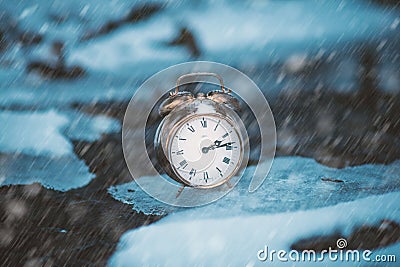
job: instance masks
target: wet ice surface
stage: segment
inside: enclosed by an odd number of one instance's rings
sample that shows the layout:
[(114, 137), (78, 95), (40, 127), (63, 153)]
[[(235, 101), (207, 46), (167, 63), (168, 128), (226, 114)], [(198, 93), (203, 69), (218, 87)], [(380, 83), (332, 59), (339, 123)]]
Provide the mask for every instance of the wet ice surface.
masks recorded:
[(93, 141), (99, 139), (102, 134), (118, 132), (120, 128), (120, 122), (105, 116), (90, 116), (74, 111), (67, 111), (59, 112), (52, 109), (44, 111), (0, 111), (0, 152), (0, 162), (2, 167), (0, 171), (0, 185), (27, 184), (39, 182), (46, 187), (63, 191), (83, 186), (95, 177), (89, 170), (85, 163), (76, 156), (73, 150), (72, 140)]
[[(233, 217), (222, 217), (218, 209), (208, 209), (206, 218), (203, 209), (191, 209), (184, 212), (172, 214), (154, 224), (127, 232), (121, 239), (118, 249), (109, 262), (109, 266), (130, 266), (134, 265), (151, 266), (186, 266), (190, 265), (203, 266), (264, 266), (268, 264), (292, 266), (293, 262), (281, 262), (275, 257), (271, 264), (270, 257), (266, 262), (262, 262), (257, 259), (257, 252), (267, 246), (271, 250), (285, 249), (289, 254), (291, 244), (296, 240), (309, 236), (332, 234), (337, 231), (346, 236), (357, 226), (364, 224), (374, 224), (383, 219), (400, 221), (400, 193), (396, 192), (377, 196), (373, 196), (327, 207), (303, 211), (298, 211), (270, 214), (255, 211), (250, 214), (237, 214)], [(399, 244), (373, 251), (372, 255), (383, 254), (397, 255)], [(325, 257), (324, 266), (344, 266), (342, 261), (329, 261), (329, 257)], [(295, 262), (297, 266), (321, 266), (321, 262), (302, 261), (304, 262)], [(241, 209), (236, 205), (226, 205), (224, 209)], [(359, 266), (361, 262), (349, 262), (345, 265)], [(243, 198), (242, 205), (247, 205)], [(310, 196), (310, 203), (314, 196)], [(311, 190), (317, 190), (314, 186)], [(325, 190), (321, 192), (322, 196)]]
[[(272, 213), (316, 208), (354, 200), (374, 194), (382, 194), (400, 189), (400, 160), (388, 165), (364, 165), (342, 169), (329, 168), (318, 163), (312, 159), (300, 157), (277, 157), (274, 161), (270, 172), (261, 187), (255, 193), (247, 193), (250, 177), (246, 173), (251, 173), (254, 167), (248, 167), (244, 176), (229, 194), (212, 204), (196, 208), (196, 216), (207, 217), (221, 217), (243, 215)], [(116, 199), (125, 203), (131, 204), (134, 210), (148, 214), (165, 214), (173, 212), (186, 212), (184, 208), (175, 208), (164, 204), (147, 195), (133, 180), (131, 183), (114, 186), (109, 189), (109, 193)], [(155, 184), (152, 177), (142, 177), (138, 179), (148, 179), (149, 183)], [(322, 181), (327, 178), (333, 180), (342, 180), (343, 182)]]
[(19, 184), (31, 184), (36, 182), (40, 183), (47, 188), (61, 191), (65, 191), (85, 186), (96, 176), (90, 172), (84, 161), (79, 159), (74, 155), (67, 155), (59, 157), (54, 157), (38, 156), (34, 157), (30, 155), (11, 155), (0, 155), (0, 163), (2, 167), (0, 170), (0, 186)]

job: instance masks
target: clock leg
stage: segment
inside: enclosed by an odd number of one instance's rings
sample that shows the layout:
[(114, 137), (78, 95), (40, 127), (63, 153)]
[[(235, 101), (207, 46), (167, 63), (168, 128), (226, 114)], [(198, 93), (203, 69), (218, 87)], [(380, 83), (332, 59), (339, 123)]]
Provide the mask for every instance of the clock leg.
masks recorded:
[(178, 198), (184, 189), (185, 187), (185, 185), (182, 185), (182, 186), (178, 191), (176, 195), (176, 198)]

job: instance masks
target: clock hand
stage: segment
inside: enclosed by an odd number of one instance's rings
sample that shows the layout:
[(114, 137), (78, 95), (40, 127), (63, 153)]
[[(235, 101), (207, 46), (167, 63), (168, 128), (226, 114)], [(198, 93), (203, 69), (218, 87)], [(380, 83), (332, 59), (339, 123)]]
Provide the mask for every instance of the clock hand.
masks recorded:
[(214, 150), (215, 149), (215, 145), (211, 145), (207, 147), (204, 147), (203, 146), (202, 151), (204, 154), (208, 153), (209, 150)]
[(223, 142), (218, 140), (213, 143), (215, 143), (215, 147), (217, 148), (224, 147), (231, 145), (236, 142), (228, 142), (224, 144), (221, 145), (221, 142)]
[(209, 147), (204, 147), (203, 146), (202, 151), (204, 154), (208, 153), (209, 150), (215, 150), (213, 149), (218, 148), (225, 147), (231, 145), (236, 142), (228, 142), (224, 144), (221, 145), (222, 141), (216, 140), (213, 145), (207, 146)]

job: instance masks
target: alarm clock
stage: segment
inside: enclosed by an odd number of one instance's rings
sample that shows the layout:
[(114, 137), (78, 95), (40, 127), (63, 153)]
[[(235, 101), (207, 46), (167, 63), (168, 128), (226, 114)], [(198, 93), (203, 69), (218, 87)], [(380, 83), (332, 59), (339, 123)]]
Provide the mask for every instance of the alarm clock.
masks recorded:
[[(158, 111), (163, 118), (158, 126), (154, 140), (154, 146), (159, 167), (173, 179), (183, 185), (203, 189), (216, 187), (225, 184), (241, 170), (247, 163), (249, 151), (249, 145), (247, 131), (242, 121), (238, 115), (241, 109), (238, 99), (232, 95), (232, 90), (224, 87), (223, 79), (217, 73), (187, 73), (177, 79), (175, 90), (160, 104)], [(190, 92), (178, 90), (182, 80), (192, 76), (211, 76), (217, 78), (220, 84), (220, 90), (212, 90), (207, 93), (199, 93), (195, 95)]]

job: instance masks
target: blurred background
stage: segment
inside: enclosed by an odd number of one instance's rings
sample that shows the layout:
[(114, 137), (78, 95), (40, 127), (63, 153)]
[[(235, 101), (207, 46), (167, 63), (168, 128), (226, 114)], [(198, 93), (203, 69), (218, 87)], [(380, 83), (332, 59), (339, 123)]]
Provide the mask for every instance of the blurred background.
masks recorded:
[[(49, 105), (53, 102), (85, 101), (87, 97), (92, 101), (95, 94), (98, 100), (126, 99), (143, 79), (170, 65), (191, 60), (209, 60), (227, 64), (238, 68), (254, 79), (269, 98), (285, 90), (332, 90), (347, 92), (359, 89), (368, 82), (391, 94), (398, 94), (399, 80), (399, 10), (397, 1), (374, 0), (342, 1), (142, 1), (115, 0), (111, 1), (74, 1), (37, 1), (1, 2), (0, 27), (1, 47), (1, 105), (24, 104), (29, 94), (36, 96), (29, 99), (32, 105)], [(40, 77), (31, 78), (27, 73), (40, 72)], [(66, 84), (65, 79), (73, 81), (79, 77), (80, 81)], [(44, 78), (59, 82), (43, 83)], [(55, 97), (54, 92), (65, 97)]]

